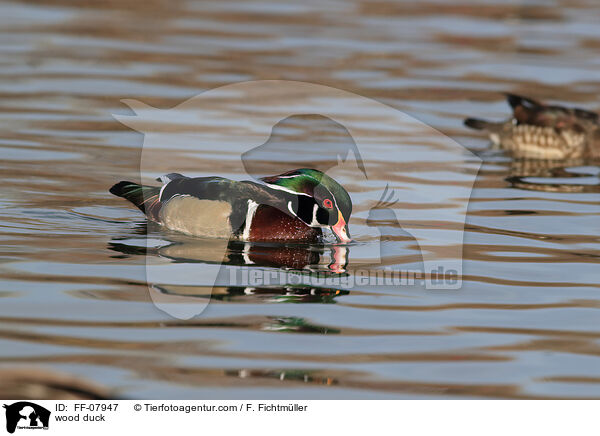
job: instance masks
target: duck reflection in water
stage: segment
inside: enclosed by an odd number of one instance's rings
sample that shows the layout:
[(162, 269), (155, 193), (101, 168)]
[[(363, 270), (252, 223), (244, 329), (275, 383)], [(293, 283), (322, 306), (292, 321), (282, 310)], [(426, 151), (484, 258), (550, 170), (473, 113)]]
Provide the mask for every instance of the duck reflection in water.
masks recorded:
[[(350, 291), (331, 288), (323, 288), (311, 286), (296, 285), (264, 287), (238, 286), (220, 286), (214, 287), (163, 285), (153, 285), (149, 290), (157, 297), (190, 298), (208, 299), (225, 302), (231, 302), (252, 304), (265, 303), (309, 303), (334, 304), (337, 297), (348, 295)], [(282, 328), (279, 324), (276, 329), (281, 330)]]
[(147, 247), (141, 244), (146, 241), (138, 238), (133, 239), (125, 237), (111, 241), (108, 245), (109, 250), (120, 252), (122, 257), (138, 255), (145, 256), (156, 256), (169, 259), (175, 263), (196, 263), (219, 264), (237, 266), (251, 266), (283, 269), (288, 270), (340, 274), (345, 273), (349, 257), (349, 247), (345, 245), (318, 243), (293, 244), (246, 242), (213, 238), (195, 238), (173, 232), (163, 231), (151, 222), (148, 227), (144, 224), (140, 224), (136, 233), (155, 237), (161, 242), (166, 242), (155, 247)]
[[(240, 267), (275, 272), (279, 270), (293, 272), (310, 276), (316, 274), (320, 277), (337, 277), (345, 274), (349, 256), (349, 249), (348, 245), (309, 244), (254, 243), (212, 238), (200, 239), (165, 230), (152, 223), (148, 225), (140, 223), (137, 229), (135, 238), (125, 237), (111, 241), (108, 245), (108, 249), (121, 253), (117, 257), (149, 256), (168, 260), (175, 264), (216, 264), (226, 268)], [(333, 299), (349, 292), (333, 288), (281, 282), (266, 286), (248, 286), (232, 283), (228, 286), (201, 286), (168, 284), (152, 285), (148, 289), (158, 297), (209, 298), (220, 301), (307, 302), (332, 303)], [(158, 240), (157, 246), (146, 247), (146, 234), (150, 240)], [(223, 274), (226, 279), (229, 275)]]
[(517, 159), (506, 163), (508, 175), (504, 178), (512, 188), (522, 189), (534, 191), (564, 193), (600, 193), (600, 186), (597, 169), (600, 162), (580, 159), (560, 160), (547, 160)]

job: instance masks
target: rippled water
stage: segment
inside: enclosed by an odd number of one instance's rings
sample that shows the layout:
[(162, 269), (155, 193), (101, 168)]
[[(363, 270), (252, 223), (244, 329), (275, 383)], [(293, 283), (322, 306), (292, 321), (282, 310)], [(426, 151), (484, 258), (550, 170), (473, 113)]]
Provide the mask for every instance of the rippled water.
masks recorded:
[[(0, 4), (0, 122), (1, 178), (0, 385), (6, 387), (17, 371), (24, 381), (11, 397), (46, 394), (56, 398), (55, 374), (67, 374), (99, 388), (104, 396), (172, 398), (600, 398), (599, 319), (600, 194), (597, 162), (514, 162), (500, 152), (488, 149), (486, 139), (461, 127), (464, 116), (502, 117), (508, 113), (500, 93), (510, 91), (598, 110), (599, 81), (600, 9), (594, 2), (445, 2), (326, 1), (289, 5), (273, 2), (88, 1), (75, 8), (70, 1), (54, 0), (41, 7), (36, 1)], [(439, 132), (423, 131), (397, 144), (377, 119), (366, 113), (351, 113), (374, 138), (380, 154), (366, 153), (365, 164), (376, 176), (357, 184), (354, 169), (344, 164), (334, 176), (351, 192), (356, 208), (350, 226), (358, 242), (349, 251), (347, 271), (373, 261), (369, 268), (416, 268), (422, 260), (410, 230), (440, 225), (451, 233), (462, 230), (459, 222), (431, 220), (432, 214), (448, 205), (411, 197), (409, 186), (432, 195), (459, 193), (469, 175), (477, 175), (465, 227), (461, 290), (426, 290), (421, 287), (266, 287), (248, 291), (245, 287), (217, 286), (204, 313), (187, 321), (172, 318), (152, 304), (152, 292), (208, 301), (213, 283), (166, 283), (148, 288), (146, 263), (193, 268), (200, 278), (212, 262), (210, 245), (147, 226), (141, 214), (106, 190), (119, 179), (139, 180), (140, 162), (145, 177), (171, 171), (242, 178), (302, 166), (331, 166), (336, 154), (315, 154), (316, 146), (348, 143), (347, 132), (327, 119), (304, 115), (283, 120), (264, 147), (240, 164), (246, 144), (215, 143), (190, 150), (180, 144), (157, 144), (142, 151), (143, 135), (117, 121), (111, 114), (133, 115), (120, 99), (132, 99), (166, 110), (203, 91), (237, 81), (281, 79), (319, 83), (381, 101), (424, 122), (475, 152), (453, 162), (440, 159)], [(263, 268), (274, 268), (273, 255), (288, 268), (329, 263), (330, 246), (308, 258), (306, 249), (262, 253)], [(411, 218), (397, 223), (387, 215), (368, 215), (386, 183), (397, 193), (396, 216), (412, 210)], [(254, 126), (224, 122), (215, 129), (241, 129), (251, 139)], [(244, 247), (230, 246), (227, 264), (235, 269)], [(260, 102), (245, 102), (247, 112), (265, 109)], [(382, 261), (373, 258), (374, 243), (381, 244)], [(380, 241), (369, 236), (369, 227), (381, 233)], [(46, 391), (25, 391), (25, 386), (45, 387)], [(147, 247), (146, 232), (154, 236)]]

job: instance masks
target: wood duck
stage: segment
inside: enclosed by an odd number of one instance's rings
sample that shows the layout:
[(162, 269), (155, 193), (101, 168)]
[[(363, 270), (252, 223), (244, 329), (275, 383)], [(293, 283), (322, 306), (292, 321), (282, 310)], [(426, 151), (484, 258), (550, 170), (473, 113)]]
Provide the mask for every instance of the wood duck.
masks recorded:
[(162, 187), (147, 186), (123, 180), (110, 188), (111, 193), (128, 200), (145, 213), (149, 220), (157, 222), (170, 229), (194, 236), (225, 238), (247, 241), (293, 241), (316, 242), (322, 235), (322, 228), (330, 228), (339, 242), (346, 243), (351, 241), (348, 229), (348, 223), (352, 208), (351, 200), (346, 190), (333, 179), (320, 171), (312, 169), (297, 169), (279, 175), (261, 178), (262, 184), (251, 181), (235, 181), (219, 177), (201, 177), (193, 178), (174, 173), (159, 178), (163, 183)]
[(513, 110), (513, 115), (507, 120), (499, 122), (492, 122), (474, 118), (467, 118), (464, 122), (466, 126), (480, 130), (486, 130), (494, 144), (506, 150), (516, 158), (539, 159), (561, 159), (600, 158), (600, 123), (598, 114), (583, 109), (546, 105), (531, 99), (507, 93), (507, 100)]

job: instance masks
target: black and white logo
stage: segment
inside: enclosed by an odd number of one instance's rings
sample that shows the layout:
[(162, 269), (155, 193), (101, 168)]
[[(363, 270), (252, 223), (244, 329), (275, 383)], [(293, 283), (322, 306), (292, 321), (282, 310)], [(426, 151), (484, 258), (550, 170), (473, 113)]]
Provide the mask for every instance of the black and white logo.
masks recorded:
[(51, 412), (45, 408), (34, 403), (25, 401), (21, 401), (12, 404), (3, 406), (6, 410), (6, 429), (10, 434), (14, 433), (16, 429), (48, 429), (50, 416)]

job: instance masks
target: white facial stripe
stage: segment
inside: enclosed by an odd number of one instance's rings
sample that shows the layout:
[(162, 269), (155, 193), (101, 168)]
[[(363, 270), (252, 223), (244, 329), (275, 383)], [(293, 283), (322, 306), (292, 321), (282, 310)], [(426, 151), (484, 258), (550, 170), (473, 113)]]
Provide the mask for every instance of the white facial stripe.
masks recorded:
[(295, 212), (293, 210), (292, 206), (292, 202), (290, 201), (288, 201), (288, 205), (287, 203), (288, 209), (293, 216), (297, 216)]
[[(272, 188), (293, 194), (306, 196), (311, 197), (309, 194), (296, 192), (284, 187), (277, 185), (266, 183), (266, 185)], [(319, 223), (316, 219), (316, 209), (313, 209), (313, 216), (312, 221), (310, 225), (313, 226), (328, 227), (327, 225), (323, 225)], [(331, 193), (332, 192), (319, 182), (320, 185), (324, 187), (329, 194), (333, 201), (335, 209), (339, 210), (337, 203), (336, 197)], [(296, 215), (291, 206), (291, 202), (288, 202), (288, 209), (295, 217)], [(292, 175), (288, 176), (282, 176), (279, 178), (294, 178), (302, 176), (300, 175)], [(317, 203), (316, 207), (320, 206)]]
[(313, 207), (312, 222), (311, 220), (310, 226), (315, 227), (319, 226), (319, 227), (323, 226), (322, 224), (318, 222), (316, 215), (319, 208), (319, 205), (315, 203), (315, 204)]
[[(274, 189), (275, 189), (298, 195), (302, 195), (310, 197), (310, 194), (296, 192), (284, 187), (277, 185), (268, 183), (264, 183)], [(335, 197), (331, 192), (330, 190), (325, 187), (325, 185), (322, 185), (318, 180), (311, 177), (313, 179), (318, 182), (320, 186), (323, 186), (333, 199), (334, 204), (337, 210), (338, 209), (337, 202)], [(284, 178), (289, 178), (287, 179), (295, 178), (303, 176), (304, 175), (291, 175), (287, 176), (280, 176), (279, 178), (283, 179)]]
[(328, 189), (328, 191), (330, 195), (333, 200), (334, 204), (336, 210), (339, 210), (336, 199), (336, 198)]
[(310, 197), (311, 196), (305, 193), (299, 193), (283, 187), (278, 185), (269, 184), (267, 183), (268, 186), (274, 189), (280, 190), (286, 192), (297, 195), (302, 195)]
[[(326, 188), (328, 193), (329, 193), (331, 198), (333, 199), (334, 209), (339, 211), (339, 208), (337, 204), (336, 197)], [(325, 227), (329, 227), (327, 226), (322, 226)]]

